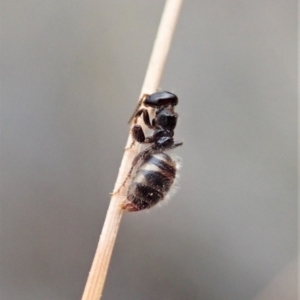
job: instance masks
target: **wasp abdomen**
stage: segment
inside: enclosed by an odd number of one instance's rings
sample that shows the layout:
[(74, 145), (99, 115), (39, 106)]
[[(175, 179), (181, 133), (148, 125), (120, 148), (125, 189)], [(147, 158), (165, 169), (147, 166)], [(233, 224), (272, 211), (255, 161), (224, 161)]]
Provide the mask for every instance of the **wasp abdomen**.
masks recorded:
[(122, 207), (128, 211), (136, 211), (150, 208), (159, 202), (163, 200), (169, 191), (176, 177), (177, 162), (168, 155), (164, 153), (159, 153), (152, 155), (142, 164), (133, 177), (128, 189), (127, 200)]

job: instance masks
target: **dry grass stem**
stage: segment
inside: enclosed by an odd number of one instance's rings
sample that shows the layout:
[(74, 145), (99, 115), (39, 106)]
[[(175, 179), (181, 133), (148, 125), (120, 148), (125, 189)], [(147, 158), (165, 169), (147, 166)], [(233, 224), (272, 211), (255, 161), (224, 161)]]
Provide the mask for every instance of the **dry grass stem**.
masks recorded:
[[(120, 206), (124, 199), (124, 194), (122, 190), (112, 196), (107, 213), (98, 245), (87, 281), (83, 295), (81, 300), (99, 300), (101, 297), (106, 277), (109, 264), (123, 211)], [(159, 27), (157, 35), (141, 92), (141, 96), (146, 93), (149, 94), (157, 91), (169, 50), (174, 30), (176, 25), (182, 2), (182, 0), (167, 0)], [(115, 186), (115, 191), (122, 184), (128, 173), (133, 159), (140, 152), (140, 147), (136, 142), (135, 145), (125, 152), (121, 164)], [(130, 133), (129, 135), (126, 148), (132, 144), (132, 139)]]

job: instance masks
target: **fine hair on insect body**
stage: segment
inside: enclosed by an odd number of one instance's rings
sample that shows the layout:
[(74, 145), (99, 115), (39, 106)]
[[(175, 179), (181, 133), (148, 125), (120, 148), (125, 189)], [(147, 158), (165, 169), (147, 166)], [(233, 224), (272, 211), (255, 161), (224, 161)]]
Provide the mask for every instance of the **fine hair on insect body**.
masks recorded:
[[(178, 99), (175, 94), (165, 91), (161, 91), (149, 95), (147, 94), (143, 95), (133, 115), (130, 120), (134, 125), (131, 130), (131, 134), (134, 141), (145, 145), (149, 144), (149, 147), (141, 151), (134, 159), (130, 170), (126, 178), (121, 187), (129, 180), (126, 198), (121, 207), (126, 211), (138, 211), (150, 208), (169, 197), (171, 193), (171, 189), (177, 176), (177, 172), (180, 166), (178, 157), (167, 154), (166, 151), (182, 146), (183, 142), (173, 142), (174, 130), (177, 124), (178, 114), (174, 111), (174, 107), (178, 104)], [(154, 132), (151, 136), (145, 136), (144, 132), (141, 126), (137, 124), (137, 119), (142, 116), (145, 125)], [(155, 109), (155, 116), (151, 121), (147, 107)]]

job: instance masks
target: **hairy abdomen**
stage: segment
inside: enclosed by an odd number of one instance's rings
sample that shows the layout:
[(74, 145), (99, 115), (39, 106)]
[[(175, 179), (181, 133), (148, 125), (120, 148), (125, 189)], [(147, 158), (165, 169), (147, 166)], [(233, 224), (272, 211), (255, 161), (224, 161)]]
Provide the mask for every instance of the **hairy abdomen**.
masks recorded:
[(177, 168), (177, 161), (164, 153), (159, 153), (151, 156), (143, 163), (133, 176), (128, 188), (127, 199), (123, 208), (128, 211), (136, 211), (150, 208), (159, 202), (164, 200), (175, 180)]

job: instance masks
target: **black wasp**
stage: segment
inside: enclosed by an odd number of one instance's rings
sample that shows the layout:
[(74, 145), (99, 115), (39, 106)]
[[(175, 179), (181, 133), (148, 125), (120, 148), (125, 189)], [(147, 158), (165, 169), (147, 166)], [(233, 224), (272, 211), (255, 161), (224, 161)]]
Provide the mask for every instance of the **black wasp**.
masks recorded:
[[(131, 133), (134, 141), (144, 144), (152, 144), (141, 152), (134, 158), (131, 169), (126, 180), (130, 178), (126, 199), (122, 204), (122, 208), (127, 211), (137, 211), (150, 208), (167, 197), (175, 180), (177, 171), (179, 167), (179, 162), (178, 158), (172, 157), (164, 152), (182, 145), (182, 142), (173, 142), (174, 130), (177, 124), (178, 114), (174, 111), (174, 107), (178, 104), (178, 98), (175, 94), (165, 91), (161, 91), (149, 95), (145, 94), (141, 99), (131, 119), (134, 123)], [(146, 126), (153, 130), (153, 135), (146, 137), (141, 126), (136, 124), (137, 120), (141, 115)], [(155, 108), (155, 116), (151, 122), (147, 107)], [(142, 105), (147, 108), (141, 108)]]

